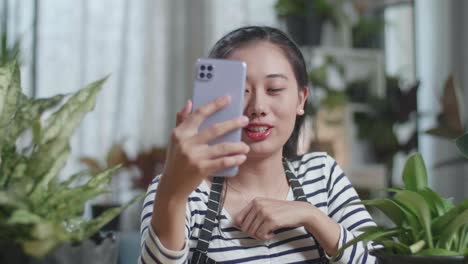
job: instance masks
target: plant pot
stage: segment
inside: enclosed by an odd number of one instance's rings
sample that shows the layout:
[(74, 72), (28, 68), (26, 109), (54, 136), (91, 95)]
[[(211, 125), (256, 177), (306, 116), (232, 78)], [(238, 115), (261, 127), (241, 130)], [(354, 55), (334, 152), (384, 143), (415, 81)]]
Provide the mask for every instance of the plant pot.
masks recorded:
[(118, 241), (113, 233), (107, 233), (106, 237), (101, 237), (102, 241), (98, 241), (89, 239), (78, 245), (73, 245), (69, 243), (66, 243), (60, 246), (42, 258), (40, 259), (28, 256), (24, 253), (19, 245), (10, 245), (0, 251), (0, 263), (5, 264), (87, 264), (113, 264), (117, 263), (118, 253)]
[[(121, 206), (118, 204), (108, 203), (106, 204), (92, 204), (91, 209), (92, 217), (95, 218), (102, 214), (104, 212), (109, 209), (115, 208)], [(101, 231), (119, 231), (120, 229), (120, 215), (113, 219), (101, 228)]]
[(375, 250), (371, 251), (371, 255), (376, 256), (379, 264), (392, 264), (396, 263), (401, 264), (468, 264), (468, 258), (465, 256), (421, 256), (401, 255), (397, 255), (388, 253), (381, 250)]
[(312, 2), (307, 5), (307, 16), (293, 15), (286, 17), (286, 24), (287, 30), (292, 39), (300, 46), (318, 46), (321, 44), (321, 40), (322, 26), (324, 22), (324, 19), (318, 15)]

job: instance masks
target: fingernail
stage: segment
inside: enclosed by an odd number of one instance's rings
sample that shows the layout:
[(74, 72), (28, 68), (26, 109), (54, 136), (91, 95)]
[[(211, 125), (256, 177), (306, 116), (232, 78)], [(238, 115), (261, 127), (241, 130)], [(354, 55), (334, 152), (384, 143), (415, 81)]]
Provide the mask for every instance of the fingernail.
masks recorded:
[(186, 110), (188, 106), (188, 100), (187, 100), (184, 105), (181, 112), (187, 111)]
[(240, 118), (240, 122), (243, 124), (246, 124), (250, 121), (249, 120), (246, 116), (241, 116)]

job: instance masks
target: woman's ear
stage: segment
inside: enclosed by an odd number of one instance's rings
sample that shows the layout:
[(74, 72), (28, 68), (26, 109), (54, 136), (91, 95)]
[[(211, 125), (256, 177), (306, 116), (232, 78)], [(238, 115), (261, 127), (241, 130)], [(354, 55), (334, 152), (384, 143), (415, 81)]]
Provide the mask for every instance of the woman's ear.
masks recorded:
[(299, 114), (300, 111), (303, 115), (304, 107), (304, 106), (308, 97), (309, 93), (309, 91), (308, 86), (301, 87), (303, 88), (299, 90), (299, 99), (297, 109)]

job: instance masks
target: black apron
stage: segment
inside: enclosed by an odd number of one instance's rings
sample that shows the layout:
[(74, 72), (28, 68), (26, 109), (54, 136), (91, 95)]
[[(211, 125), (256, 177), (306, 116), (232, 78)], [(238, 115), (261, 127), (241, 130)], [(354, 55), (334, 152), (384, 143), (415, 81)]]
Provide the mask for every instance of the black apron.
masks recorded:
[[(204, 222), (199, 234), (197, 246), (189, 262), (190, 264), (207, 263), (217, 263), (208, 257), (207, 254), (209, 246), (212, 236), (212, 232), (214, 228), (219, 208), (219, 204), (224, 182), (224, 177), (214, 177), (213, 180), (209, 196), (207, 207), (208, 207)], [(308, 202), (306, 198), (301, 184), (298, 180), (295, 175), (290, 169), (286, 160), (283, 160), (283, 166), (290, 185), (293, 191), (294, 195), (296, 201), (301, 201)], [(313, 235), (309, 233), (318, 248), (320, 259), (313, 262), (315, 263), (324, 264), (328, 264), (329, 262), (325, 255), (324, 251)]]

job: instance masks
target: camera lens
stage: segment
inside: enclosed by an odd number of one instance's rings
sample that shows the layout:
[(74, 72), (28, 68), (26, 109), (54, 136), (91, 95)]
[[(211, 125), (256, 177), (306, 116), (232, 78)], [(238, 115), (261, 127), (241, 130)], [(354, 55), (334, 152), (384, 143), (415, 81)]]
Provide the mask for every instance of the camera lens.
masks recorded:
[(201, 73), (199, 74), (200, 78), (204, 78), (205, 76), (205, 74), (203, 73)]
[(200, 68), (203, 72), (205, 69), (205, 65), (201, 65)]
[(210, 79), (212, 78), (212, 74), (211, 73), (207, 73), (207, 78)]
[(207, 68), (208, 71), (212, 71), (213, 69), (213, 68), (210, 64)]

